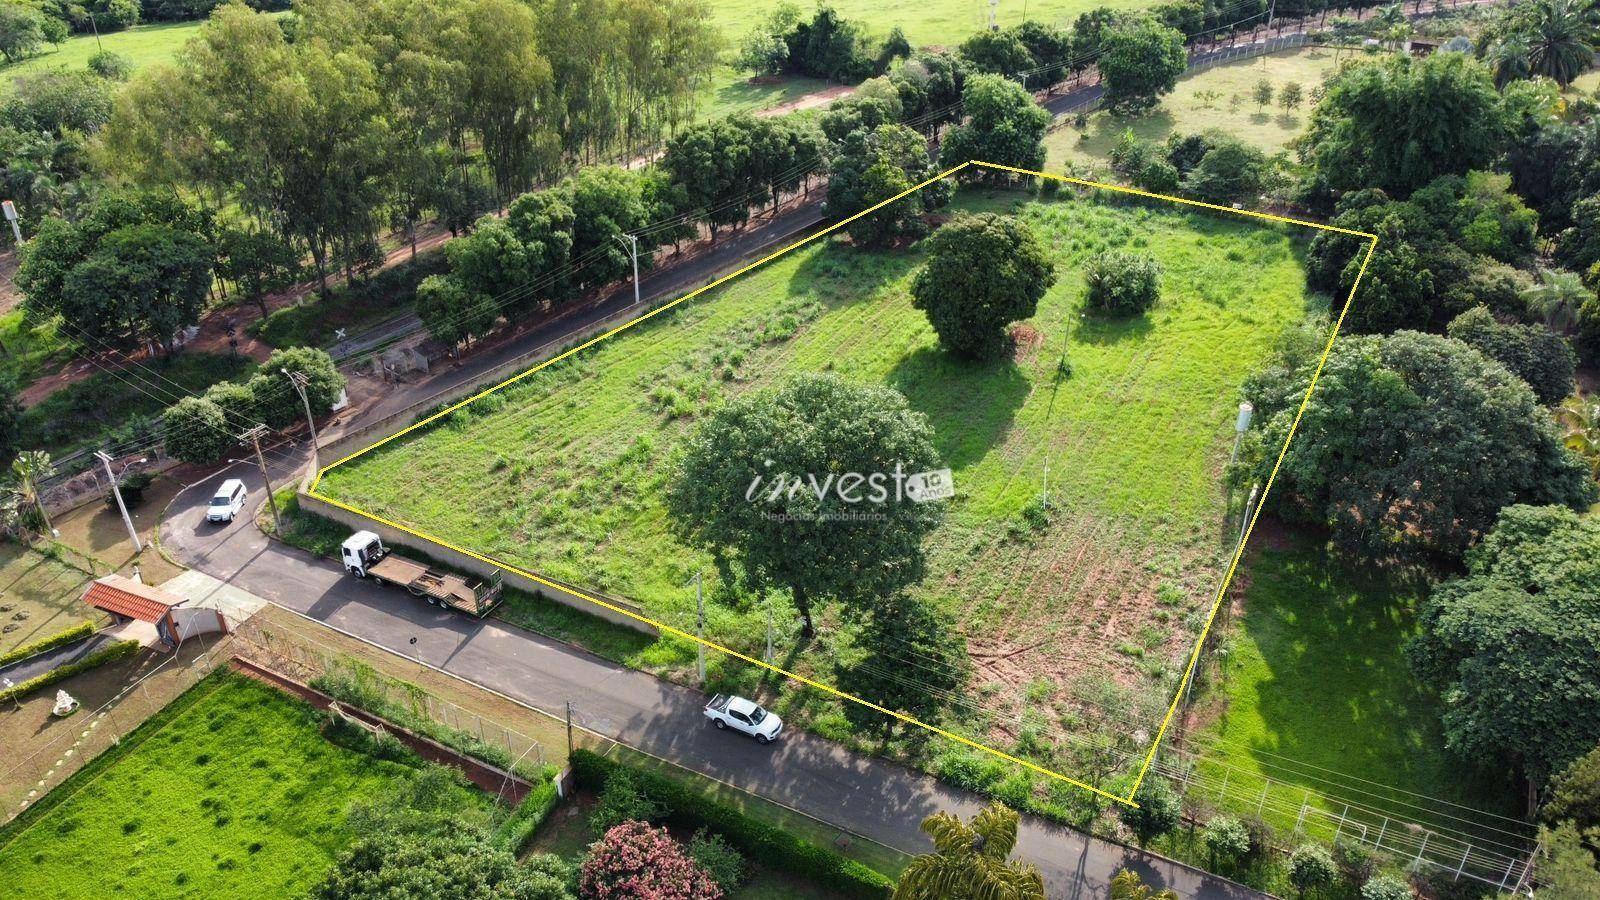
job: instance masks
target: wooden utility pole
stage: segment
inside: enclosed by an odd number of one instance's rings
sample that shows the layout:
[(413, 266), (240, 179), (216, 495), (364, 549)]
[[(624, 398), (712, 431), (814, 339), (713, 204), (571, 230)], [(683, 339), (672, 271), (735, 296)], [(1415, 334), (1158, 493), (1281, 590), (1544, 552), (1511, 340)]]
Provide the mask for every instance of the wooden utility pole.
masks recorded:
[(257, 459), (267, 494), (267, 498), (272, 513), (275, 532), (281, 535), (282, 530), (269, 473), (260, 446), (260, 439), (269, 432), (265, 425), (258, 424), (244, 432), (241, 436), (241, 440), (251, 442)]

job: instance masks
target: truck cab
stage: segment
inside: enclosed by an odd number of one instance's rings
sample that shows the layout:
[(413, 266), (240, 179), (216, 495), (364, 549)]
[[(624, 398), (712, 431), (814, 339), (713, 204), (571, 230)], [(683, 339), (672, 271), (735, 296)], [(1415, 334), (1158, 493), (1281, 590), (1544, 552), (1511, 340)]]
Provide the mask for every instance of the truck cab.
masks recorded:
[(380, 561), (389, 553), (377, 533), (369, 531), (357, 531), (342, 543), (342, 562), (349, 573), (359, 578), (368, 577), (371, 567)]

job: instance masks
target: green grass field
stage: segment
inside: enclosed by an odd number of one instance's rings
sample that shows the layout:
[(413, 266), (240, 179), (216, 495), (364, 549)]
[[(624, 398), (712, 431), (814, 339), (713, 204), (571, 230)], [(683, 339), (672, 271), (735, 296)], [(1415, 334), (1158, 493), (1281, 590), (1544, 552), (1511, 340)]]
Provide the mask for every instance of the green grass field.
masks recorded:
[(1445, 752), (1437, 703), (1420, 690), (1407, 665), (1402, 646), (1415, 631), (1415, 612), (1427, 589), (1421, 579), (1399, 575), (1383, 577), (1357, 573), (1334, 562), (1312, 540), (1295, 538), (1290, 544), (1257, 551), (1241, 575), (1247, 585), (1243, 614), (1231, 624), (1221, 657), (1222, 682), (1206, 700), (1216, 719), (1195, 736), (1195, 744), (1214, 744), (1201, 769), (1216, 781), (1228, 771), (1234, 807), (1253, 813), (1266, 776), (1281, 782), (1268, 798), (1267, 819), (1284, 831), (1290, 830), (1305, 791), (1330, 792), (1415, 821), (1441, 821), (1435, 817), (1453, 812), (1431, 797), (1506, 816), (1515, 814), (1514, 780), (1502, 773), (1473, 772)]
[[(1046, 140), (1049, 167), (1055, 171), (1068, 163), (1105, 168), (1111, 150), (1127, 130), (1145, 140), (1164, 141), (1172, 133), (1187, 134), (1217, 129), (1270, 153), (1281, 150), (1301, 132), (1313, 103), (1308, 93), (1335, 70), (1335, 53), (1331, 49), (1309, 48), (1227, 63), (1180, 80), (1176, 89), (1162, 98), (1159, 106), (1144, 115), (1127, 117), (1101, 112), (1090, 115), (1086, 130), (1068, 126), (1051, 133)], [(1273, 83), (1275, 92), (1288, 82), (1298, 82), (1307, 96), (1298, 109), (1286, 110), (1276, 104), (1259, 109), (1252, 98), (1253, 87), (1264, 78)], [(1340, 61), (1353, 57), (1347, 50), (1339, 55)]]
[(0, 654), (59, 634), (83, 622), (101, 620), (104, 615), (80, 602), (80, 594), (91, 577), (89, 573), (33, 550), (5, 540), (0, 546)]
[[(45, 44), (45, 52), (26, 60), (0, 68), (0, 75), (11, 76), (58, 68), (83, 69), (89, 58), (101, 49), (116, 53), (128, 59), (136, 70), (152, 63), (169, 59), (199, 28), (201, 21), (186, 22), (145, 24), (117, 32), (103, 32), (97, 40), (93, 34), (73, 36), (55, 49)], [(276, 17), (287, 13), (270, 13)]]
[[(57, 790), (68, 792), (62, 802), (19, 826), (0, 832), (0, 882), (9, 896), (57, 900), (111, 897), (297, 898), (320, 879), (353, 836), (344, 825), (345, 810), (352, 802), (382, 797), (412, 777), (413, 768), (329, 743), (318, 733), (319, 718), (308, 707), (272, 689), (236, 676), (225, 676), (196, 688), (206, 694), (165, 719), (138, 747), (105, 767), (92, 764)], [(488, 800), (465, 788), (458, 789), (461, 809), (481, 808)]]
[[(1284, 328), (1305, 316), (1310, 300), (1290, 236), (1274, 227), (1142, 207), (1114, 207), (1079, 198), (1027, 203), (969, 192), (956, 205), (968, 209), (1017, 209), (1055, 249), (1061, 277), (1028, 323), (1014, 358), (976, 366), (946, 356), (906, 292), (918, 252), (861, 252), (840, 239), (810, 245), (410, 436), (329, 472), (320, 489), (337, 499), (561, 579), (641, 601), (655, 617), (692, 629), (691, 573), (704, 569), (710, 594), (708, 636), (753, 652), (764, 639), (762, 610), (736, 607), (711, 562), (675, 540), (659, 499), (671, 449), (704, 410), (728, 396), (775, 383), (796, 372), (825, 370), (898, 388), (933, 424), (938, 452), (955, 473), (958, 499), (929, 543), (931, 573), (920, 590), (960, 617), (984, 684), (1015, 686), (1114, 674), (1125, 684), (1153, 683), (1188, 646), (1219, 575), (1223, 503), (1217, 476), (1228, 446), (1239, 384)], [(1111, 245), (1146, 248), (1166, 266), (1165, 299), (1147, 316), (1118, 321), (1083, 315), (1078, 261)], [(1040, 533), (1022, 524), (1022, 510), (1040, 496), (1046, 463), (1057, 517)], [(1055, 378), (1065, 356), (1071, 377)]]

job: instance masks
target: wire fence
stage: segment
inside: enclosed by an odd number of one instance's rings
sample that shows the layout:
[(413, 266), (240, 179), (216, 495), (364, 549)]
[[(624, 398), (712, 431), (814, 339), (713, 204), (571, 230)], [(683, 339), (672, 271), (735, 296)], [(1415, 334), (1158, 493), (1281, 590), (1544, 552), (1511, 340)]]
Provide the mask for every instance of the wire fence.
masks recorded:
[(306, 684), (317, 678), (337, 678), (363, 698), (356, 705), (377, 716), (401, 720), (394, 722), (437, 738), (439, 734), (427, 722), (453, 733), (446, 743), (467, 744), (456, 749), (533, 778), (547, 764), (561, 761), (561, 755), (549, 753), (541, 741), (501, 722), (439, 696), (414, 683), (387, 675), (346, 653), (302, 633), (265, 622), (258, 615), (242, 623), (235, 631), (234, 654)]

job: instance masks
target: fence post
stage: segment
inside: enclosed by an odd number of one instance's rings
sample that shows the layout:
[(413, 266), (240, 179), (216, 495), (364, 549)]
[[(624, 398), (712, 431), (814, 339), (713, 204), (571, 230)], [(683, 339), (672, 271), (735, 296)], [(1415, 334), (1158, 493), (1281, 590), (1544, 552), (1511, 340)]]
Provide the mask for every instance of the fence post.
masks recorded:
[(1299, 832), (1302, 827), (1303, 821), (1309, 805), (1309, 789), (1306, 794), (1299, 812), (1296, 825), (1293, 831)]
[(1231, 774), (1231, 770), (1225, 770), (1224, 778), (1219, 793), (1219, 805), (1225, 801), (1226, 797), (1226, 791)]
[(1346, 803), (1340, 817), (1338, 825), (1336, 827), (1336, 832), (1334, 838), (1334, 843), (1337, 843), (1342, 832), (1348, 812), (1349, 804)]
[(1460, 861), (1457, 869), (1453, 877), (1453, 881), (1458, 881), (1464, 870), (1464, 867), (1473, 846), (1468, 842), (1466, 848)]
[(1499, 885), (1501, 892), (1505, 890), (1507, 881), (1509, 880), (1516, 863), (1516, 858), (1512, 857), (1509, 861), (1504, 875)]
[(1380, 832), (1374, 844), (1375, 848), (1381, 849), (1381, 842), (1386, 830), (1389, 819), (1386, 815), (1383, 822), (1380, 827)]
[(1413, 864), (1413, 868), (1420, 869), (1420, 865), (1430, 836), (1430, 832), (1424, 831), (1424, 835), (1416, 858)]
[(1262, 816), (1264, 809), (1264, 805), (1270, 784), (1270, 778), (1264, 782), (1261, 795), (1258, 801), (1257, 818)]

